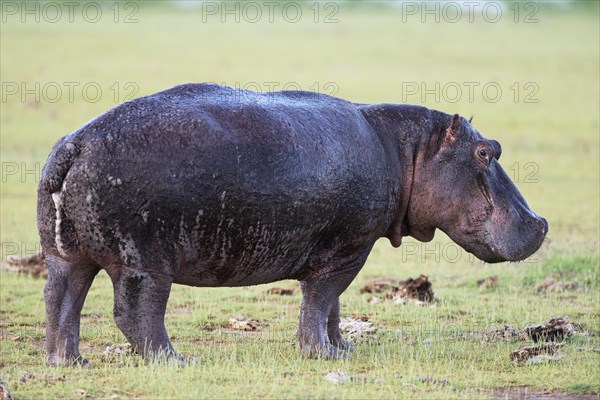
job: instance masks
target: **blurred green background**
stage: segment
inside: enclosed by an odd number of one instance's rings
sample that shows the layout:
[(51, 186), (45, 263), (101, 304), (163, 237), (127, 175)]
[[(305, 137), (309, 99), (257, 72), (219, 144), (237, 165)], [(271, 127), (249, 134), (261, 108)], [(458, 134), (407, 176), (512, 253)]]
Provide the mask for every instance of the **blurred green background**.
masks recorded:
[[(2, 170), (1, 209), (2, 242), (18, 243), (23, 248), (35, 247), (35, 189), (37, 176), (54, 141), (102, 112), (130, 98), (149, 94), (183, 82), (212, 82), (264, 91), (296, 88), (323, 92), (357, 102), (413, 103), (467, 116), (474, 115), (474, 125), (484, 136), (500, 140), (504, 149), (502, 162), (534, 209), (550, 221), (550, 247), (562, 251), (597, 251), (599, 218), (598, 93), (599, 32), (597, 2), (562, 2), (555, 4), (528, 2), (481, 2), (484, 6), (468, 8), (465, 2), (274, 2), (157, 2), (88, 3), (38, 2), (2, 2), (1, 53), (2, 108), (0, 117)], [(3, 245), (3, 252), (13, 252), (13, 247)]]

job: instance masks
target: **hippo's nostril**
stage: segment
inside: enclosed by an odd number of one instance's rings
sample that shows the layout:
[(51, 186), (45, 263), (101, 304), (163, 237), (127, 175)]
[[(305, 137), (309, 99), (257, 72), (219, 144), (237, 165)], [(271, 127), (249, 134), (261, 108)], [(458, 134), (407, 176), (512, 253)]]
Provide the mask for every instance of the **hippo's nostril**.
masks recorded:
[(538, 225), (545, 235), (548, 231), (548, 223), (546, 219), (542, 217), (537, 221)]

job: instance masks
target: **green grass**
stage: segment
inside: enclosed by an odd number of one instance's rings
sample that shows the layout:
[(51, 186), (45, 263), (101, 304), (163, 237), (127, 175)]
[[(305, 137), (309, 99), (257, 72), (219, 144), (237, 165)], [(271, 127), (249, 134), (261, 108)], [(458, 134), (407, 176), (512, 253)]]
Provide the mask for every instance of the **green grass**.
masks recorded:
[[(43, 337), (41, 292), (44, 281), (6, 273), (3, 277), (2, 301), (8, 311), (3, 334), (4, 379), (14, 391), (28, 398), (73, 396), (78, 388), (100, 398), (116, 393), (125, 396), (182, 398), (296, 397), (347, 398), (380, 397), (479, 398), (493, 388), (529, 386), (534, 390), (556, 390), (577, 393), (598, 393), (598, 353), (582, 352), (578, 348), (598, 348), (600, 328), (597, 292), (588, 287), (569, 292), (538, 294), (534, 287), (519, 284), (530, 272), (523, 266), (485, 266), (463, 264), (429, 268), (438, 301), (433, 306), (398, 305), (388, 302), (372, 305), (365, 302), (370, 295), (358, 293), (371, 271), (370, 264), (342, 297), (342, 315), (367, 316), (380, 328), (376, 335), (360, 338), (353, 359), (341, 361), (301, 360), (294, 339), (300, 296), (283, 297), (265, 295), (266, 286), (235, 289), (200, 289), (178, 286), (174, 288), (168, 309), (167, 326), (179, 351), (200, 359), (202, 364), (183, 368), (147, 365), (136, 357), (121, 357), (107, 361), (101, 357), (105, 346), (126, 341), (112, 321), (111, 282), (104, 273), (97, 278), (83, 311), (82, 351), (96, 367), (92, 369), (67, 368), (51, 369), (43, 366)], [(578, 336), (570, 339), (563, 351), (565, 358), (557, 364), (520, 367), (513, 365), (508, 356), (511, 351), (531, 343), (520, 341), (489, 341), (469, 337), (468, 333), (509, 324), (517, 328), (546, 321), (554, 315), (567, 315), (594, 336)], [(240, 312), (269, 324), (262, 332), (247, 334), (226, 329), (228, 319)], [(489, 274), (500, 275), (500, 283), (496, 289), (480, 290), (473, 281)], [(333, 385), (324, 380), (324, 375), (339, 369), (352, 376), (351, 382)], [(420, 381), (423, 376), (451, 382), (446, 387)], [(412, 270), (404, 265), (391, 272), (401, 276), (411, 276)], [(36, 376), (26, 383), (19, 382), (23, 370)], [(291, 281), (270, 286), (292, 286)], [(582, 269), (581, 274), (593, 273), (588, 269)]]
[[(183, 368), (145, 364), (136, 357), (103, 360), (105, 346), (126, 341), (112, 321), (112, 287), (104, 272), (95, 281), (83, 310), (81, 350), (96, 368), (48, 368), (43, 365), (44, 311), (42, 296), (43, 280), (0, 272), (1, 378), (17, 398), (75, 398), (85, 393), (94, 397), (188, 398), (482, 398), (498, 388), (528, 386), (533, 390), (589, 394), (600, 394), (598, 354), (577, 349), (600, 347), (600, 309), (598, 289), (600, 204), (599, 179), (599, 47), (598, 6), (564, 12), (542, 8), (535, 24), (514, 24), (509, 17), (493, 25), (479, 19), (474, 23), (421, 23), (418, 16), (403, 23), (401, 15), (388, 9), (341, 9), (337, 24), (314, 24), (309, 17), (294, 25), (284, 21), (228, 24), (213, 20), (203, 23), (199, 12), (141, 5), (137, 24), (116, 24), (108, 17), (93, 25), (78, 18), (74, 23), (21, 23), (17, 17), (0, 24), (0, 80), (34, 87), (63, 82), (97, 83), (104, 92), (97, 102), (87, 102), (77, 89), (72, 102), (65, 93), (56, 103), (8, 95), (0, 110), (2, 178), (0, 193), (1, 257), (36, 251), (35, 201), (36, 175), (25, 173), (40, 169), (55, 140), (125, 99), (130, 81), (140, 97), (182, 82), (208, 81), (267, 89), (267, 82), (296, 83), (304, 89), (316, 88), (356, 102), (409, 102), (474, 117), (474, 124), (485, 136), (499, 140), (503, 146), (502, 164), (515, 181), (533, 209), (550, 221), (549, 240), (528, 262), (487, 265), (456, 252), (442, 233), (428, 245), (409, 240), (398, 250), (381, 240), (357, 279), (342, 296), (342, 315), (367, 316), (380, 329), (376, 335), (362, 340), (352, 359), (341, 361), (302, 360), (294, 338), (301, 296), (281, 297), (264, 295), (269, 286), (293, 286), (293, 281), (258, 287), (205, 289), (175, 286), (168, 307), (167, 327), (178, 350), (199, 358), (202, 364)], [(591, 334), (570, 339), (559, 363), (526, 367), (513, 366), (507, 355), (526, 342), (491, 342), (465, 338), (466, 333), (509, 324), (517, 328), (544, 321), (564, 314)], [(371, 276), (415, 277), (422, 272), (430, 277), (438, 300), (433, 306), (396, 305), (390, 302), (367, 304), (368, 295), (358, 291)], [(504, 93), (497, 103), (486, 101), (478, 90), (471, 102), (466, 93), (456, 102), (403, 94), (407, 82), (434, 88), (437, 81), (442, 87), (452, 81), (465, 89), (464, 82), (497, 83)], [(241, 334), (225, 329), (229, 317), (242, 313), (270, 324), (259, 334)], [(575, 291), (538, 292), (535, 287), (547, 276), (580, 284)], [(338, 369), (352, 376), (350, 383), (330, 384), (323, 376)], [(499, 277), (498, 288), (480, 290), (474, 282), (491, 274)], [(536, 103), (524, 103), (524, 85), (530, 81), (537, 85)], [(511, 87), (516, 81), (521, 90), (516, 102)], [(120, 91), (116, 102), (111, 88), (116, 81)], [(438, 384), (418, 379), (427, 376), (438, 380)]]

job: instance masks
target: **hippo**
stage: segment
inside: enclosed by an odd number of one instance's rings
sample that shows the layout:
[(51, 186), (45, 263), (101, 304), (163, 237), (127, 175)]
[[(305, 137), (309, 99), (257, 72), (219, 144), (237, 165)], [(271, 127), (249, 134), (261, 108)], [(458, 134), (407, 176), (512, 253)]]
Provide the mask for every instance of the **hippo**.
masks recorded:
[(50, 272), (44, 290), (47, 331), (45, 345), (47, 365), (89, 363), (79, 353), (80, 314), (87, 293), (98, 271), (105, 270), (114, 285), (114, 321), (135, 350), (148, 359), (185, 360), (173, 347), (163, 321), (172, 283), (204, 287), (238, 287), (292, 279), (300, 282), (302, 297), (297, 335), (301, 355), (307, 357), (346, 358), (354, 347), (340, 335), (339, 297), (359, 273), (376, 241), (384, 236), (396, 248), (407, 235), (427, 243), (438, 228), (469, 253), (488, 263), (524, 260), (542, 245), (548, 230), (548, 221), (534, 213), (499, 163), (502, 150), (498, 141), (485, 139), (465, 118), (415, 105), (354, 103), (320, 93), (297, 91), (261, 93), (196, 82), (181, 85), (118, 105), (56, 142), (43, 169), (38, 189), (37, 222), (43, 251)]

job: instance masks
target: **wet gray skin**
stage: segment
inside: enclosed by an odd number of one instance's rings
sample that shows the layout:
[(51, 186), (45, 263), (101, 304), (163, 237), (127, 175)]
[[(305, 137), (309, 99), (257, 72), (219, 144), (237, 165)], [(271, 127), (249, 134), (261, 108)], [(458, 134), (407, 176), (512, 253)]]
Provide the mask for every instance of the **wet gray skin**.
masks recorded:
[(348, 356), (351, 346), (339, 335), (339, 297), (363, 266), (377, 238), (387, 237), (395, 248), (406, 235), (427, 242), (439, 228), (468, 251), (486, 262), (519, 261), (531, 255), (541, 246), (548, 229), (547, 221), (533, 213), (498, 162), (501, 151), (499, 143), (483, 138), (464, 118), (413, 105), (363, 105), (312, 92), (290, 91), (263, 94), (206, 84), (187, 84), (119, 105), (56, 142), (43, 170), (38, 192), (38, 227), (49, 270), (45, 293), (47, 327), (46, 360), (49, 365), (87, 363), (78, 350), (81, 305), (95, 276), (103, 268), (114, 284), (114, 321), (135, 349), (146, 356), (184, 359), (174, 350), (164, 326), (165, 309), (172, 283), (196, 286), (246, 286), (288, 279), (300, 280), (303, 295), (297, 339), (303, 356), (335, 358)]

